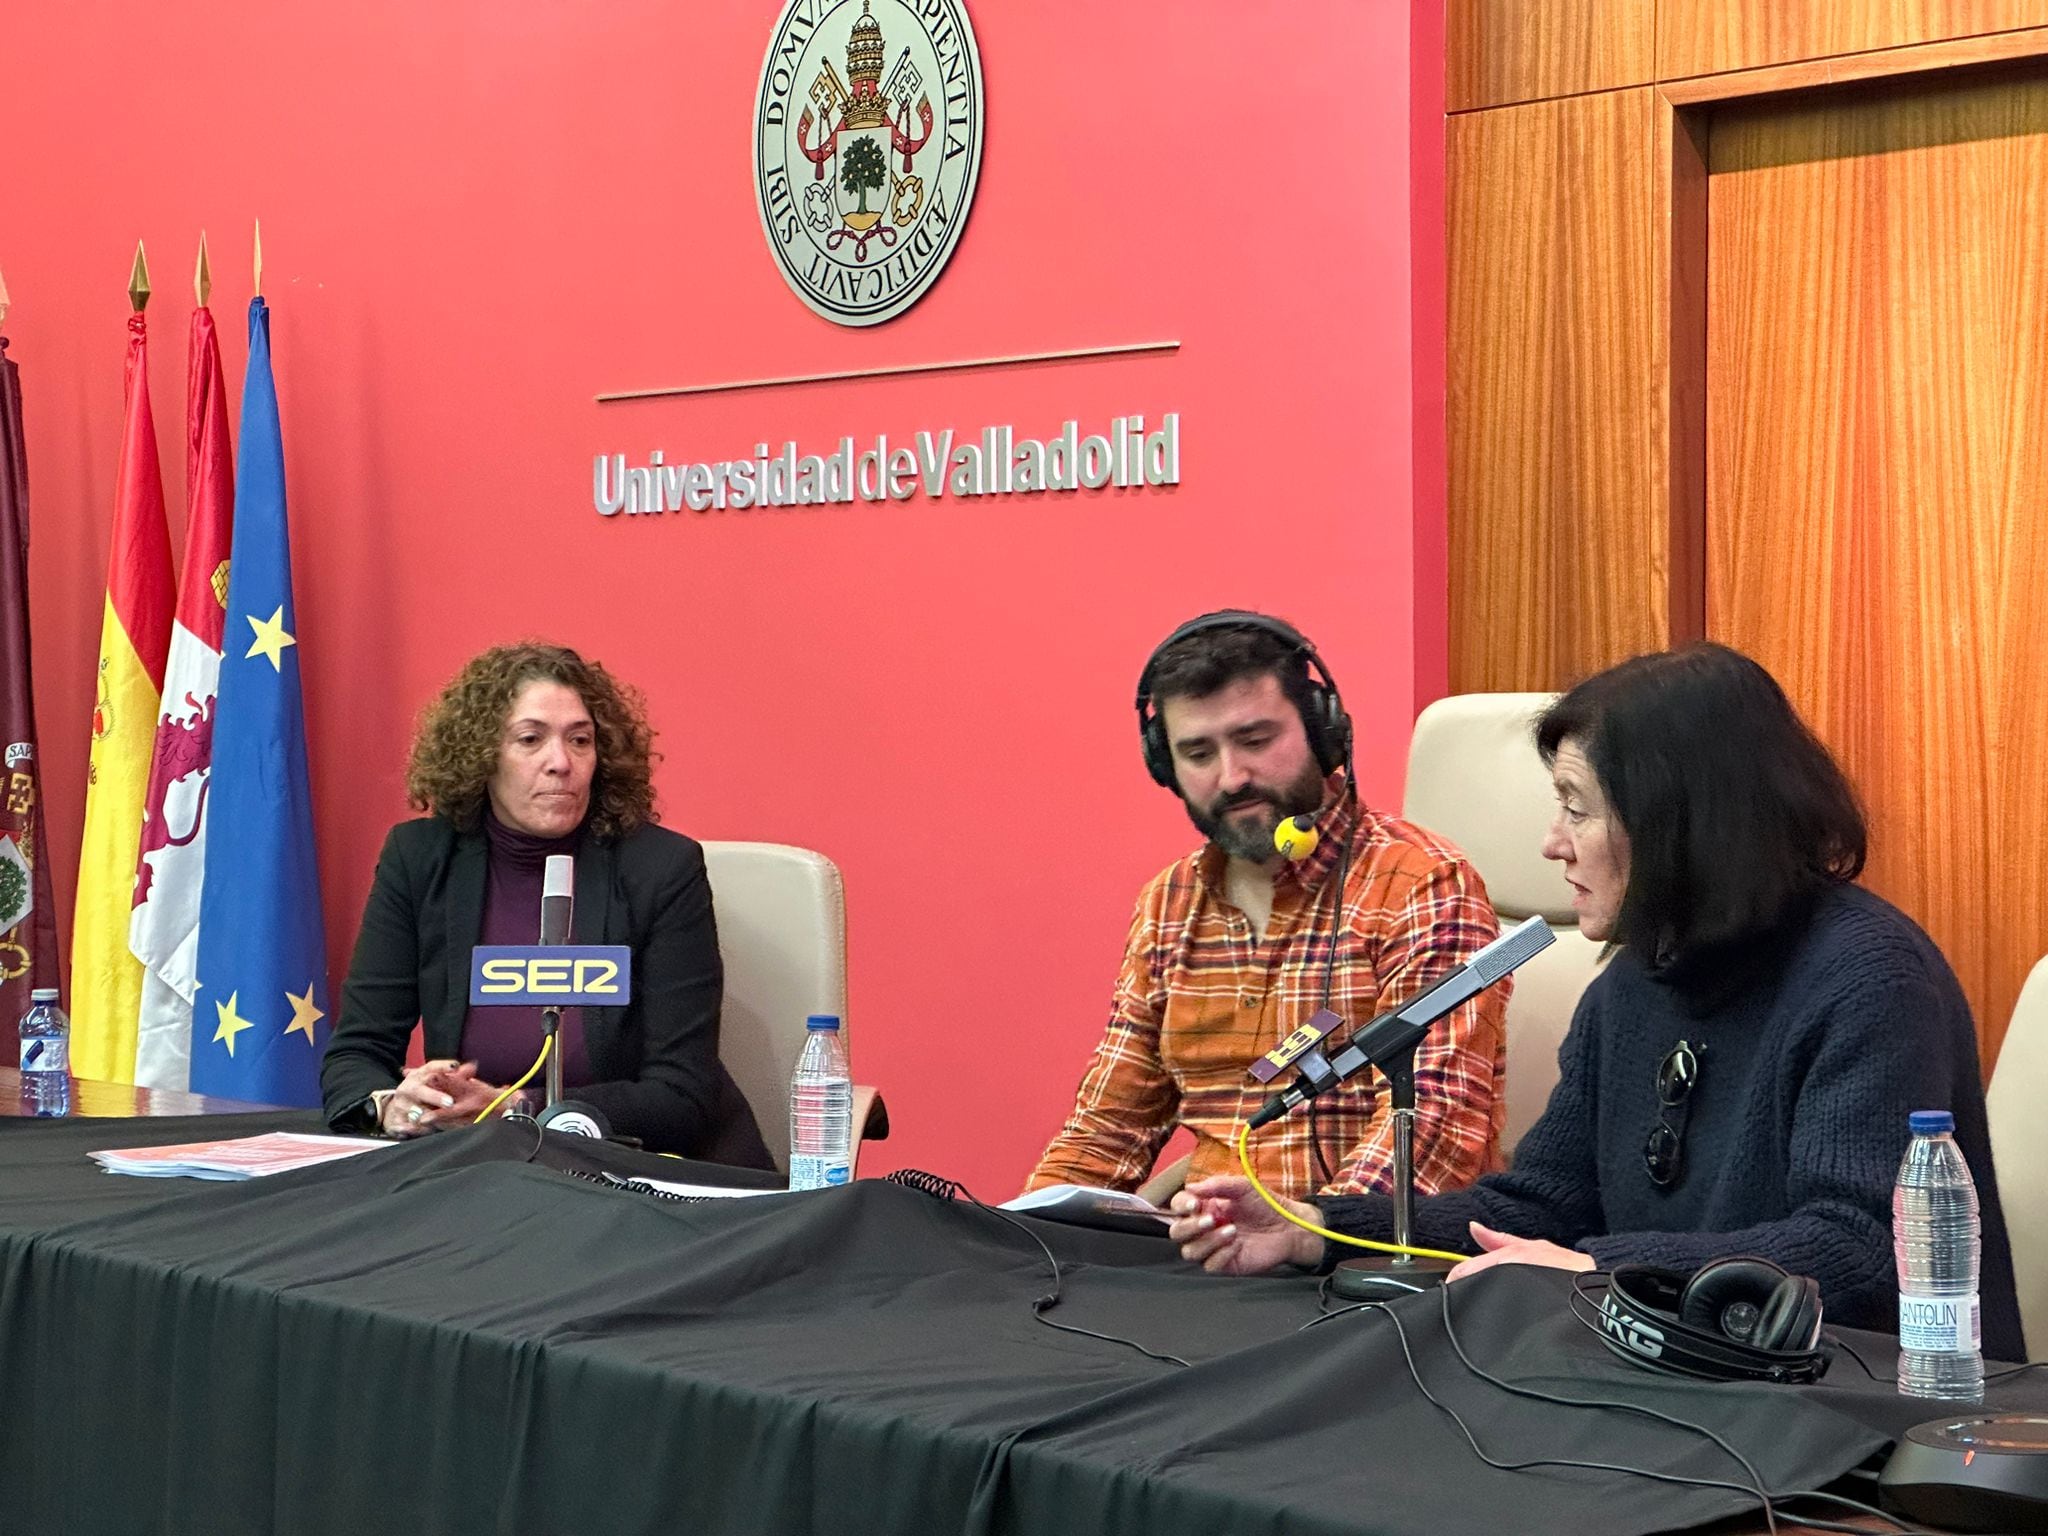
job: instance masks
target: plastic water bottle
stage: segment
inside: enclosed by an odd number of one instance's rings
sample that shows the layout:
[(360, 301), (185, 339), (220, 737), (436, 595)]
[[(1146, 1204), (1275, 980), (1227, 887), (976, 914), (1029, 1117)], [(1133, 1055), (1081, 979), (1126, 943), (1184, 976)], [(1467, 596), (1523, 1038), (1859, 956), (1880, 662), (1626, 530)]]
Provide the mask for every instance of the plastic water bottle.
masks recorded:
[(852, 1091), (849, 1063), (837, 1016), (816, 1014), (807, 1017), (807, 1037), (792, 1080), (790, 1118), (790, 1190), (805, 1190), (846, 1184), (850, 1180)]
[(1915, 1111), (1909, 1117), (1911, 1139), (1899, 1170), (1893, 1196), (1893, 1233), (1899, 1292), (1900, 1353), (1897, 1388), (1902, 1395), (1944, 1401), (1981, 1402), (1984, 1384), (1978, 1290), (1981, 1246), (1978, 1200), (1969, 1169), (1953, 1137), (1953, 1116), (1947, 1111)]
[(19, 1023), (21, 1101), (23, 1112), (39, 1116), (63, 1116), (70, 1110), (70, 1085), (68, 1071), (69, 1019), (58, 1004), (59, 992), (54, 987), (33, 990), (30, 1008)]

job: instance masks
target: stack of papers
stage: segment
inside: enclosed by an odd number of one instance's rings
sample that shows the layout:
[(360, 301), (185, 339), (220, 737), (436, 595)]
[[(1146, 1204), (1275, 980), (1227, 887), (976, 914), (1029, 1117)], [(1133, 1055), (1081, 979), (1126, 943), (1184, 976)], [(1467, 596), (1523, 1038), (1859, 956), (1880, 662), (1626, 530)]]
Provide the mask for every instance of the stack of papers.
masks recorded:
[(999, 1209), (1029, 1214), (1057, 1221), (1112, 1230), (1164, 1233), (1172, 1217), (1136, 1194), (1095, 1187), (1060, 1184), (1045, 1187), (1004, 1203)]
[(190, 1177), (214, 1180), (240, 1180), (294, 1170), (398, 1144), (376, 1139), (278, 1132), (255, 1136), (189, 1144), (92, 1152), (91, 1157), (110, 1173), (152, 1177)]

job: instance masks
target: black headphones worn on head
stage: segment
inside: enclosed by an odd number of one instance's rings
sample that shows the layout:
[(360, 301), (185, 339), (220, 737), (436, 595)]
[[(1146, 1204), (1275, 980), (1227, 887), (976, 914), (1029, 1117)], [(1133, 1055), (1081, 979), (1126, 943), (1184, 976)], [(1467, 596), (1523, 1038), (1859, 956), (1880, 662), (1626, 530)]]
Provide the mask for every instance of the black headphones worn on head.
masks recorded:
[(1223, 629), (1259, 630), (1276, 638), (1298, 653), (1313, 670), (1302, 693), (1291, 685), (1286, 691), (1298, 704), (1310, 749), (1325, 776), (1349, 762), (1353, 729), (1332, 676), (1310, 641), (1290, 624), (1269, 616), (1245, 610), (1220, 610), (1198, 616), (1180, 625), (1152, 650), (1139, 679), (1136, 698), (1144, 760), (1151, 778), (1162, 787), (1178, 790), (1170, 746), (1162, 719), (1153, 707), (1152, 676), (1162, 652), (1192, 635)]
[(1825, 1373), (1826, 1361), (1818, 1346), (1823, 1314), (1818, 1284), (1759, 1256), (1739, 1255), (1713, 1261), (1691, 1274), (1643, 1265), (1621, 1265), (1605, 1275), (1594, 1271), (1573, 1278), (1572, 1310), (1616, 1355), (1653, 1368), (1709, 1380), (1811, 1383)]

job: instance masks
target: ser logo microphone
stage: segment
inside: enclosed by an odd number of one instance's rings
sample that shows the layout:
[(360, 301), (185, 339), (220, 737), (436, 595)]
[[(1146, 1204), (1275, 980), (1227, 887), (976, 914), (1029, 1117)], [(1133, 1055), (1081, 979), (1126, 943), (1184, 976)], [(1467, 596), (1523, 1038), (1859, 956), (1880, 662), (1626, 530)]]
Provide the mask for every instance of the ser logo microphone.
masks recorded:
[(472, 953), (470, 1000), (472, 1006), (532, 1006), (553, 1007), (623, 1006), (631, 1000), (631, 946), (570, 945), (558, 944), (537, 946), (477, 946)]

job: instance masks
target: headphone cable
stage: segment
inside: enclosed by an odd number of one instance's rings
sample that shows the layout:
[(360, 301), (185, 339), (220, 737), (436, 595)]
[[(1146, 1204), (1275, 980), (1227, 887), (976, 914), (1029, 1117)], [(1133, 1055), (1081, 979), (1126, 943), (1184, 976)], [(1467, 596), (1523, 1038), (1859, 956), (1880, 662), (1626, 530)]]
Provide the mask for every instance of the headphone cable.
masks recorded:
[(1553, 1405), (1623, 1412), (1647, 1417), (1708, 1439), (1734, 1459), (1752, 1481), (1746, 1485), (1714, 1479), (1692, 1478), (1645, 1468), (1558, 1458), (1545, 1458), (1516, 1463), (1504, 1462), (1488, 1454), (1459, 1414), (1435, 1396), (1422, 1379), (1400, 1317), (1385, 1301), (1364, 1302), (1318, 1316), (1303, 1326), (1303, 1330), (1352, 1312), (1372, 1310), (1384, 1313), (1395, 1326), (1409, 1376), (1426, 1400), (1453, 1421), (1479, 1460), (1499, 1470), (1517, 1471), (1544, 1466), (1611, 1472), (1679, 1485), (1738, 1492), (1759, 1500), (1769, 1530), (1775, 1534), (1779, 1524), (1830, 1531), (1866, 1532), (1867, 1528), (1780, 1511), (1776, 1505), (1797, 1500), (1816, 1500), (1880, 1519), (1899, 1533), (1919, 1533), (1925, 1531), (1869, 1504), (1816, 1489), (1772, 1493), (1753, 1464), (1713, 1428), (1640, 1405), (1616, 1400), (1569, 1398), (1511, 1384), (1483, 1370), (1470, 1357), (1455, 1332), (1447, 1285), (1438, 1291), (1445, 1336), (1461, 1366), (1474, 1377), (1510, 1394)]
[[(1763, 1508), (1769, 1532), (1776, 1536), (1777, 1526), (1769, 1495), (1747, 1460), (1738, 1454), (1734, 1457), (1753, 1478), (1749, 1486), (1718, 1479), (1698, 1478), (1628, 1466), (1564, 1458), (1539, 1457), (1520, 1461), (1504, 1461), (1486, 1452), (1465, 1420), (1432, 1392), (1421, 1376), (1402, 1320), (1385, 1301), (1361, 1303), (1356, 1310), (1373, 1310), (1383, 1313), (1395, 1328), (1408, 1373), (1423, 1397), (1456, 1426), (1477, 1458), (1497, 1471), (1518, 1472), (1543, 1467), (1568, 1468), (1638, 1476), (1664, 1483), (1734, 1492), (1757, 1499)], [(1448, 1338), (1450, 1334), (1448, 1287), (1439, 1289)], [(1459, 1348), (1459, 1358), (1468, 1371), (1478, 1374)], [(1543, 1396), (1527, 1389), (1517, 1389), (1517, 1395)]]
[(955, 1199), (962, 1199), (1024, 1233), (1040, 1249), (1051, 1272), (1052, 1290), (1034, 1300), (1030, 1309), (1035, 1320), (1058, 1331), (1131, 1348), (1151, 1359), (1184, 1368), (1191, 1367), (1191, 1362), (1176, 1355), (1156, 1351), (1128, 1337), (1106, 1334), (1059, 1321), (1045, 1315), (1063, 1299), (1063, 1273), (1058, 1260), (1042, 1237), (1016, 1215), (984, 1203), (961, 1182), (919, 1170), (905, 1169), (887, 1174), (884, 1181), (899, 1184), (949, 1203)]
[[(1342, 842), (1334, 882), (1333, 910), (1319, 1010), (1328, 1010), (1333, 992), (1336, 954), (1345, 926), (1344, 920), (1346, 888), (1359, 815), (1363, 809), (1357, 798), (1353, 752), (1348, 747), (1344, 762), (1345, 788), (1339, 799), (1339, 806), (1345, 794), (1354, 800), (1353, 823)], [(1323, 1149), (1319, 1113), (1319, 1097), (1309, 1099), (1309, 1131), (1312, 1150), (1322, 1188), (1333, 1184), (1335, 1179)]]

